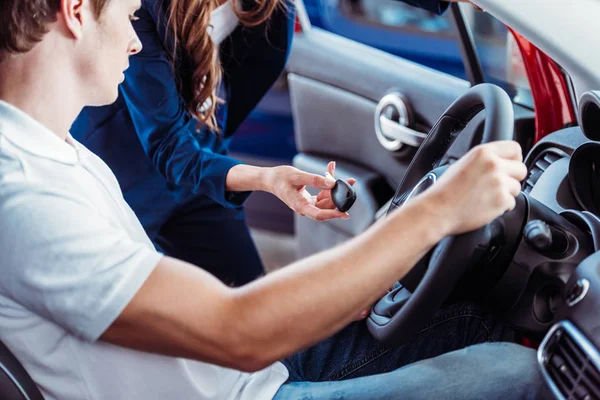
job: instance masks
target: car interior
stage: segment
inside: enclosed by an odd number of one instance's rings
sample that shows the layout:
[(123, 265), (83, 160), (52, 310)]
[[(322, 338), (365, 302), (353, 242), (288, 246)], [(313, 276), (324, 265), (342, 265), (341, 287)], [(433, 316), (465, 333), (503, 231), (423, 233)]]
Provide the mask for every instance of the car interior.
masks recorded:
[[(589, 91), (576, 100), (572, 86), (569, 101), (579, 106), (573, 119), (535, 143), (537, 122), (534, 109), (503, 90), (474, 94), (473, 90), (489, 84), (478, 60), (476, 45), (470, 37), (458, 6), (453, 6), (454, 20), (460, 39), (467, 80), (454, 77), (318, 29), (311, 29), (310, 34), (297, 36), (288, 69), (298, 155), (294, 159), (294, 166), (317, 173), (324, 170), (327, 160), (336, 158), (340, 177), (357, 177), (357, 199), (351, 220), (318, 223), (295, 216), (296, 239), (301, 257), (332, 246), (360, 233), (375, 221), (431, 185), (446, 167), (476, 144), (509, 136), (521, 143), (529, 172), (515, 209), (478, 231), (444, 240), (374, 306), (367, 323), (370, 332), (379, 339), (392, 345), (400, 344), (422, 328), (444, 301), (472, 300), (486, 304), (535, 345), (539, 343), (539, 365), (557, 399), (600, 399), (600, 358), (597, 350), (599, 335), (597, 319), (591, 310), (597, 301), (592, 289), (598, 284), (600, 201), (600, 92)], [(567, 72), (558, 68), (570, 84)]]
[[(450, 164), (481, 142), (514, 139), (521, 143), (529, 171), (514, 209), (475, 232), (444, 239), (377, 303), (366, 321), (369, 331), (378, 339), (391, 345), (400, 345), (421, 329), (445, 302), (469, 300), (484, 303), (538, 348), (538, 361), (546, 381), (557, 399), (600, 399), (600, 321), (594, 313), (600, 302), (600, 229), (600, 91), (588, 91), (577, 101), (576, 120), (535, 142), (536, 114), (532, 107), (518, 101), (516, 93), (489, 81), (478, 65), (477, 51), (458, 6), (452, 6), (467, 79), (450, 75), (309, 25), (299, 2), (300, 34), (296, 34), (287, 72), (297, 152), (292, 164), (305, 171), (321, 174), (330, 160), (337, 160), (336, 178), (356, 178), (356, 197), (351, 219), (319, 222), (295, 216), (294, 225), (299, 257), (303, 257), (333, 246), (363, 232), (376, 221), (434, 184)], [(7, 348), (0, 343), (0, 392), (6, 400), (44, 399), (31, 378)]]

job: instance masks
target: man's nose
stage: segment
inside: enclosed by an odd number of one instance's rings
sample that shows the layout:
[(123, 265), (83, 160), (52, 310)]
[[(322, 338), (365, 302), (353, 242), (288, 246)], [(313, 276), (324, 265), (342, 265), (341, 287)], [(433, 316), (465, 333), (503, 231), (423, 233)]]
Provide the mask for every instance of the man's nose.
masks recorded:
[(129, 55), (133, 55), (137, 54), (142, 51), (143, 46), (137, 35), (135, 37), (130, 44), (129, 49)]

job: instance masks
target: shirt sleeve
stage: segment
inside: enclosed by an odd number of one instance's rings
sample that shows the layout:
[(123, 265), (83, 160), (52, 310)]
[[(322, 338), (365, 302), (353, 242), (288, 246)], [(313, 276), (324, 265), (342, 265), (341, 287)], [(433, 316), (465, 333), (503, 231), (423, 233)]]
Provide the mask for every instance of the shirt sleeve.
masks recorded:
[(3, 196), (0, 206), (0, 218), (2, 225), (0, 232), (0, 250), (2, 278), (0, 282), (0, 288), (6, 296), (40, 316), (55, 323), (75, 335), (89, 341), (95, 341), (114, 322), (141, 287), (163, 256), (147, 244), (133, 241), (124, 229), (111, 223), (90, 205), (51, 191), (28, 187), (16, 190), (7, 196)]
[(243, 203), (248, 196), (249, 192), (226, 192), (226, 177), (229, 170), (242, 162), (213, 151), (220, 139), (215, 133), (205, 129), (197, 131), (197, 121), (188, 113), (184, 103), (178, 92), (172, 65), (157, 29), (157, 23), (147, 9), (143, 8), (136, 13), (140, 20), (134, 22), (134, 26), (143, 46), (141, 53), (130, 59), (130, 66), (126, 73), (127, 77), (121, 86), (121, 92), (137, 134), (144, 150), (156, 169), (170, 185), (189, 187), (194, 192), (201, 192), (226, 207), (236, 207)]
[(442, 15), (446, 11), (450, 4), (449, 2), (440, 0), (401, 0), (408, 4), (434, 13), (440, 15)]

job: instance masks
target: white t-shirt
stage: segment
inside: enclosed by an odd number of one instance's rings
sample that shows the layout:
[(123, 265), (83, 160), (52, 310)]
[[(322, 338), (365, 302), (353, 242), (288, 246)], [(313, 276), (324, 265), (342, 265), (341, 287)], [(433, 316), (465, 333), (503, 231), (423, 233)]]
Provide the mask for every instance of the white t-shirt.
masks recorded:
[(116, 179), (106, 164), (70, 136), (66, 142), (16, 108), (0, 100), (0, 288), (0, 338), (22, 363), (48, 400), (115, 399), (271, 399), (288, 376), (286, 368), (279, 362), (253, 375), (204, 363), (145, 353), (97, 341), (127, 305), (163, 256), (156, 252), (135, 215), (125, 202)]
[(239, 23), (239, 20), (233, 9), (233, 4), (232, 0), (228, 0), (222, 4), (211, 12), (210, 25), (208, 29), (208, 32), (214, 44), (218, 47), (235, 29)]

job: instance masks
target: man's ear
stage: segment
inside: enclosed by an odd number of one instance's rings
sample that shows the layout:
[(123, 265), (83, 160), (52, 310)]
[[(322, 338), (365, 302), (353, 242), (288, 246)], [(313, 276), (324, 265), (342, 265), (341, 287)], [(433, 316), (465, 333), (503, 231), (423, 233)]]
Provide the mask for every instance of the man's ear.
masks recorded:
[(84, 13), (86, 5), (89, 7), (87, 0), (61, 0), (61, 13), (63, 17), (65, 25), (68, 30), (76, 39), (80, 38), (83, 32), (83, 22), (85, 18)]

